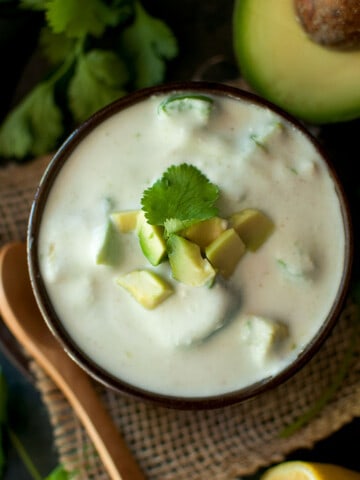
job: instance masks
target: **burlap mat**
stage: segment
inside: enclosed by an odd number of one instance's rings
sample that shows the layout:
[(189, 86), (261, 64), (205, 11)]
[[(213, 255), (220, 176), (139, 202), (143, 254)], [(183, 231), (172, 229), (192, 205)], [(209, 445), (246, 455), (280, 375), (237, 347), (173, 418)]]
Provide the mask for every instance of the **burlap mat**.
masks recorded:
[[(255, 399), (236, 406), (211, 411), (195, 412), (172, 411), (120, 396), (97, 385), (104, 402), (140, 464), (150, 480), (230, 480), (253, 473), (261, 467), (283, 460), (287, 454), (299, 448), (311, 447), (318, 441), (328, 436), (360, 414), (360, 344), (355, 326), (358, 321), (358, 313), (353, 305), (347, 304), (339, 322), (319, 353), (293, 378), (279, 387)], [(60, 460), (67, 469), (74, 472), (77, 479), (95, 479), (100, 480), (108, 478), (86, 434), (63, 395), (39, 367), (34, 363), (33, 368), (43, 400), (48, 410), (54, 430), (54, 440), (59, 453)], [(43, 158), (23, 166), (11, 165), (0, 170), (0, 244), (10, 241), (25, 239), (30, 204), (38, 181), (49, 158)], [(283, 435), (285, 429), (299, 418), (306, 417), (310, 411), (309, 421), (304, 425)]]

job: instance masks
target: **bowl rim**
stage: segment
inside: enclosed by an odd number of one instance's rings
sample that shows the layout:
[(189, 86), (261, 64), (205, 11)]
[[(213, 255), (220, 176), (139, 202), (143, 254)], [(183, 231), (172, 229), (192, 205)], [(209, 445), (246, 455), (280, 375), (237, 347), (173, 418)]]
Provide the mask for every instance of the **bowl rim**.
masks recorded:
[[(67, 138), (52, 157), (37, 187), (30, 210), (27, 232), (27, 260), (32, 288), (38, 306), (49, 329), (69, 356), (86, 372), (105, 387), (128, 396), (167, 407), (186, 410), (219, 408), (239, 403), (259, 395), (285, 382), (303, 367), (315, 354), (325, 341), (337, 322), (349, 289), (353, 259), (353, 228), (349, 204), (339, 177), (326, 151), (303, 123), (279, 107), (257, 95), (234, 86), (215, 82), (193, 81), (182, 81), (180, 82), (170, 82), (138, 90), (115, 101), (98, 111), (77, 127)], [(344, 227), (345, 242), (344, 267), (338, 290), (328, 314), (322, 325), (311, 340), (290, 364), (276, 374), (265, 378), (245, 387), (224, 393), (206, 396), (183, 396), (159, 393), (142, 388), (125, 381), (108, 372), (88, 356), (76, 343), (64, 328), (52, 304), (40, 271), (37, 238), (47, 197), (56, 178), (62, 167), (80, 142), (101, 123), (113, 115), (154, 95), (172, 94), (190, 92), (221, 96), (249, 102), (270, 110), (283, 118), (301, 132), (315, 148), (327, 166), (329, 174), (333, 181), (340, 206)]]

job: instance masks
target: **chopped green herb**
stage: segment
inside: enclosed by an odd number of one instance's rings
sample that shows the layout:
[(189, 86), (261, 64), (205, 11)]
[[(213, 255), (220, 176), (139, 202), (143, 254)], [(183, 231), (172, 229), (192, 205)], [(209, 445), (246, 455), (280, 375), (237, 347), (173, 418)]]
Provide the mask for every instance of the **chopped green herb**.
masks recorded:
[(207, 115), (210, 111), (213, 104), (213, 98), (204, 95), (190, 94), (192, 95), (184, 94), (178, 94), (176, 95), (172, 95), (161, 102), (158, 109), (170, 114), (173, 111), (183, 111), (185, 110), (196, 109), (204, 111)]
[(142, 207), (148, 222), (153, 225), (161, 225), (165, 227), (166, 235), (176, 232), (193, 224), (199, 221), (211, 218), (218, 214), (218, 210), (215, 205), (219, 195), (219, 190), (217, 186), (211, 183), (205, 175), (198, 169), (194, 166), (184, 163), (180, 165), (169, 167), (160, 179), (154, 183), (151, 187), (144, 191), (141, 201)]
[(251, 133), (250, 138), (257, 146), (261, 148), (265, 151), (267, 152), (268, 150), (267, 146), (260, 140), (258, 135), (256, 134), (252, 134)]

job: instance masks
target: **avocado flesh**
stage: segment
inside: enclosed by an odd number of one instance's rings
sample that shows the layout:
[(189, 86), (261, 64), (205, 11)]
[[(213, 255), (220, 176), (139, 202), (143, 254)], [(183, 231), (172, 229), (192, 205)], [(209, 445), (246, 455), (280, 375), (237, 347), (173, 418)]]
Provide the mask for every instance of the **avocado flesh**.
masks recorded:
[(158, 265), (165, 259), (167, 253), (166, 249), (166, 245), (163, 234), (163, 228), (159, 226), (148, 224), (144, 217), (143, 219), (138, 221), (138, 225), (137, 229), (140, 247), (144, 255), (154, 267)]
[(112, 222), (109, 220), (103, 228), (97, 232), (102, 237), (99, 243), (99, 246), (96, 255), (96, 264), (101, 265), (114, 266), (118, 263), (120, 256), (120, 246), (119, 242), (118, 233)]
[(130, 293), (138, 303), (148, 309), (153, 309), (156, 307), (166, 299), (173, 293), (173, 288), (167, 282), (154, 272), (147, 270), (135, 270), (117, 278), (117, 283)]
[(230, 221), (232, 226), (245, 244), (247, 249), (253, 252), (260, 248), (263, 243), (264, 243), (274, 230), (274, 225), (270, 218), (260, 211), (256, 209), (252, 209), (248, 208), (232, 215)]
[(206, 256), (210, 262), (219, 272), (224, 278), (229, 278), (232, 274), (241, 258), (244, 254), (246, 250), (245, 245), (239, 236), (232, 227), (224, 232), (205, 249)]
[(293, 0), (236, 0), (233, 17), (233, 30), (234, 50), (242, 76), (257, 93), (297, 117), (314, 124), (329, 123), (350, 120), (360, 116), (360, 89), (358, 83), (360, 76), (360, 49), (352, 50), (337, 50), (318, 45), (309, 39), (297, 19), (293, 6)]
[(118, 230), (123, 233), (127, 233), (133, 231), (137, 228), (137, 224), (140, 211), (138, 210), (129, 210), (125, 211), (114, 212), (110, 214), (111, 219)]
[(216, 273), (208, 260), (202, 257), (200, 247), (196, 244), (180, 236), (174, 234), (169, 237), (167, 244), (168, 246), (168, 253), (169, 261), (172, 272), (173, 278), (178, 281), (190, 286), (201, 286), (207, 284), (211, 284), (215, 277)]
[(219, 217), (214, 217), (207, 220), (202, 221), (194, 224), (180, 232), (181, 235), (200, 246), (201, 249), (203, 249), (218, 237), (227, 227), (227, 221)]

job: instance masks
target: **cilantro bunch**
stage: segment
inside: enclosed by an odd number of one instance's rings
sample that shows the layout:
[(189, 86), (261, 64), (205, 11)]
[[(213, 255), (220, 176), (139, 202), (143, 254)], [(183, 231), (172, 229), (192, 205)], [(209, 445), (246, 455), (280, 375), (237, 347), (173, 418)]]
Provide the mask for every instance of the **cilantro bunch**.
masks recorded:
[(30, 156), (42, 155), (56, 148), (64, 137), (78, 124), (86, 119), (97, 110), (133, 90), (161, 83), (165, 76), (166, 62), (175, 57), (178, 51), (177, 42), (171, 30), (163, 21), (148, 14), (143, 7), (139, 0), (20, 0), (20, 7), (41, 12), (44, 17), (44, 24), (39, 35), (39, 47), (49, 63), (49, 72), (8, 115), (0, 127), (0, 157), (20, 159)]

